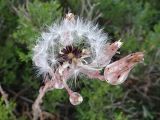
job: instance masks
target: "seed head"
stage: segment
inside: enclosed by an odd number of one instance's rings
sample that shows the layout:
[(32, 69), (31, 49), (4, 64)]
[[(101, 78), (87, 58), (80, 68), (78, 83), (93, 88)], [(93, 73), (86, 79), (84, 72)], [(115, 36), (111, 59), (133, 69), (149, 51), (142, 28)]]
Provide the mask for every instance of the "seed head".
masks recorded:
[[(81, 103), (83, 99), (79, 93), (73, 91), (68, 87), (67, 82), (69, 78), (74, 76), (76, 80), (78, 73), (82, 73), (86, 75), (91, 78), (97, 78), (101, 80), (105, 80), (109, 83), (115, 85), (119, 84), (125, 81), (131, 69), (139, 62), (143, 60), (143, 53), (139, 52), (132, 54), (117, 61), (113, 63), (109, 64), (112, 58), (117, 52), (118, 49), (122, 46), (122, 42), (120, 40), (115, 42), (111, 44), (106, 43), (108, 38), (107, 34), (104, 33), (102, 29), (99, 29), (98, 25), (93, 23), (92, 21), (88, 21), (78, 17), (76, 18), (72, 13), (68, 13), (64, 19), (59, 23), (55, 23), (49, 28), (48, 32), (43, 32), (39, 38), (33, 50), (33, 61), (39, 72), (39, 74), (44, 76), (45, 81), (51, 80), (54, 88), (60, 89), (65, 88), (70, 96), (70, 102), (74, 105)], [(102, 74), (99, 71), (105, 68)]]

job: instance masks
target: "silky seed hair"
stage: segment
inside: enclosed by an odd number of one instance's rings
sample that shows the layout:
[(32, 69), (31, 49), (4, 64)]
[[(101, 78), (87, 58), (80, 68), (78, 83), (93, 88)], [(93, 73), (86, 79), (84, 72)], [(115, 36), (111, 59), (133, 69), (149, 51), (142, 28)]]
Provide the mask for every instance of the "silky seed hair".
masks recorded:
[[(48, 32), (43, 32), (39, 38), (38, 37), (37, 43), (34, 48), (33, 51), (33, 61), (38, 70), (39, 75), (43, 74), (52, 73), (57, 68), (53, 66), (60, 65), (61, 65), (65, 62), (68, 62), (69, 64), (73, 64), (73, 59), (71, 59), (74, 55), (74, 58), (78, 58), (78, 59), (82, 57), (82, 52), (86, 50), (90, 52), (90, 57), (89, 55), (90, 60), (95, 62), (98, 61), (98, 57), (100, 56), (104, 56), (103, 49), (108, 37), (104, 32), (103, 34), (103, 30), (98, 28), (98, 25), (93, 23), (92, 21), (88, 21), (83, 19), (79, 17), (75, 18), (75, 17), (72, 13), (68, 13), (64, 19), (59, 23), (55, 23), (48, 28)], [(83, 61), (82, 63), (86, 64), (88, 63)], [(70, 51), (67, 50), (69, 47)], [(68, 54), (65, 53), (68, 52)]]

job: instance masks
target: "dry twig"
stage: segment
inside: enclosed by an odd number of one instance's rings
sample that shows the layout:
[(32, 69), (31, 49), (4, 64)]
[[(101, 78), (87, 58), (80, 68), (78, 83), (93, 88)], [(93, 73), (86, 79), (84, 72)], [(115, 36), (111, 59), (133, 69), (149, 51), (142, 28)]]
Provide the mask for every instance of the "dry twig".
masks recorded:
[(4, 101), (7, 107), (9, 106), (8, 95), (8, 93), (7, 95), (3, 89), (2, 88), (0, 83), (0, 92), (2, 96), (2, 98)]
[(94, 3), (90, 0), (81, 0), (81, 9), (80, 16), (85, 16), (86, 13), (86, 17), (88, 20), (97, 21), (97, 19), (101, 17), (102, 15), (103, 14), (99, 12), (96, 8), (99, 4), (98, 2), (96, 3)]

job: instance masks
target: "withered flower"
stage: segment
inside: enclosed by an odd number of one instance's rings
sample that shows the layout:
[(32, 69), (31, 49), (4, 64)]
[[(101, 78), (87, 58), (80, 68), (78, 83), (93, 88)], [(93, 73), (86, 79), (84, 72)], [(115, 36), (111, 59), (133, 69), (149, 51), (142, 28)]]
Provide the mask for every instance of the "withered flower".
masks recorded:
[[(85, 21), (78, 17), (76, 18), (72, 13), (68, 13), (64, 19), (60, 23), (56, 23), (49, 27), (49, 32), (44, 32), (38, 40), (38, 41), (34, 48), (33, 61), (39, 72), (38, 74), (42, 74), (44, 77), (44, 83), (49, 86), (44, 89), (47, 90), (55, 88), (60, 89), (65, 88), (70, 96), (70, 101), (73, 105), (77, 105), (81, 103), (83, 99), (80, 94), (71, 90), (67, 84), (67, 81), (72, 77), (76, 78), (79, 73), (85, 74), (90, 78), (97, 78), (101, 80), (106, 80), (110, 84), (115, 85), (123, 83), (126, 79), (129, 73), (134, 66), (138, 63), (143, 60), (143, 53), (139, 52), (131, 54), (117, 61), (110, 64), (111, 58), (115, 55), (117, 51), (122, 45), (122, 41), (117, 41), (111, 44), (107, 43), (108, 36), (103, 31), (103, 30), (98, 28), (98, 25), (94, 25), (91, 21)], [(100, 74), (100, 70), (104, 69), (104, 74)]]

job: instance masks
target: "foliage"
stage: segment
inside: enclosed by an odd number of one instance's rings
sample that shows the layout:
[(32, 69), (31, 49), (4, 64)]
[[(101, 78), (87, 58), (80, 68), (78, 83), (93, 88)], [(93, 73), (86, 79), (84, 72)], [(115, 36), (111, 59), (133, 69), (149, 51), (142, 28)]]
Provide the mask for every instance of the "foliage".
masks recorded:
[[(117, 54), (113, 60), (118, 59), (128, 53), (138, 51), (144, 51), (145, 55), (145, 62), (135, 68), (124, 85), (120, 86), (111, 86), (104, 82), (88, 79), (85, 77), (80, 77), (75, 87), (73, 84), (73, 89), (80, 92), (84, 98), (84, 100), (82, 104), (78, 106), (72, 106), (69, 102), (65, 91), (57, 90), (50, 92), (48, 92), (44, 98), (43, 110), (55, 114), (61, 119), (95, 120), (113, 120), (142, 119), (151, 120), (159, 118), (160, 96), (159, 92), (160, 88), (159, 76), (160, 70), (160, 20), (160, 4), (159, 0), (152, 1), (148, 0), (92, 0), (83, 0), (79, 1), (75, 0), (66, 1), (62, 0), (46, 0), (18, 1), (0, 0), (0, 52), (0, 73), (1, 81), (6, 91), (11, 97), (17, 96), (15, 100), (16, 104), (15, 106), (12, 102), (7, 109), (2, 100), (0, 100), (0, 119), (7, 120), (17, 117), (17, 119), (29, 119), (31, 115), (31, 106), (37, 95), (39, 87), (41, 83), (40, 77), (36, 78), (35, 70), (32, 64), (31, 58), (32, 52), (32, 47), (35, 43), (41, 32), (46, 30), (46, 28), (54, 22), (59, 21), (64, 13), (69, 7), (75, 14), (78, 14), (84, 15), (84, 17), (92, 16), (91, 18), (97, 17), (99, 13), (101, 14), (98, 18), (98, 22), (110, 36), (110, 41), (121, 39), (124, 43), (121, 50), (121, 55)], [(90, 11), (93, 5), (95, 5), (93, 12), (87, 13)], [(82, 14), (81, 9), (83, 8), (88, 11)], [(14, 105), (18, 113), (13, 112)], [(27, 112), (29, 114), (23, 114)], [(28, 109), (23, 109), (25, 107)]]
[(5, 104), (2, 98), (0, 98), (0, 112), (1, 110), (0, 115), (0, 120), (12, 120), (10, 119), (15, 120), (16, 120), (16, 119), (13, 113), (12, 113), (14, 109), (15, 105), (11, 100), (8, 105)]

